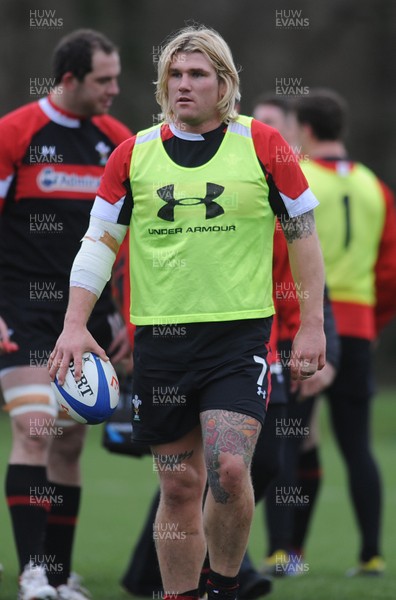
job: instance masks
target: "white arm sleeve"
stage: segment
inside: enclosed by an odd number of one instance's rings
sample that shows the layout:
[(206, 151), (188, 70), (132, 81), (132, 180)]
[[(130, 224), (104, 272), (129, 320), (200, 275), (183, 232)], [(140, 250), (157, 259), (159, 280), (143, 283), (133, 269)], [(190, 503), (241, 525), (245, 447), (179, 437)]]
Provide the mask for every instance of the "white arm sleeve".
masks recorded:
[(124, 238), (128, 228), (127, 226), (109, 222), (95, 217), (91, 217), (88, 229), (83, 238), (81, 247), (75, 258), (71, 271), (70, 282), (70, 287), (81, 287), (91, 292), (99, 297), (111, 276), (112, 269), (118, 249)]

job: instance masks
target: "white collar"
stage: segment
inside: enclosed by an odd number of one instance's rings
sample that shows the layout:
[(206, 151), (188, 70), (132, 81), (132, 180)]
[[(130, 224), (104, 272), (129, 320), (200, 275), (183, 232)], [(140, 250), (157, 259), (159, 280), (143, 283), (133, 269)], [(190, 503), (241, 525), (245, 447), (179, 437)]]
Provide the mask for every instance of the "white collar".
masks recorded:
[(39, 104), (41, 108), (48, 118), (52, 121), (60, 125), (71, 128), (79, 128), (81, 124), (80, 119), (71, 117), (68, 116), (58, 110), (52, 105), (47, 97), (39, 100)]
[(172, 133), (177, 137), (184, 140), (191, 141), (204, 141), (205, 139), (203, 135), (199, 133), (193, 133), (184, 131), (178, 128), (173, 124), (175, 123), (170, 123), (169, 126)]

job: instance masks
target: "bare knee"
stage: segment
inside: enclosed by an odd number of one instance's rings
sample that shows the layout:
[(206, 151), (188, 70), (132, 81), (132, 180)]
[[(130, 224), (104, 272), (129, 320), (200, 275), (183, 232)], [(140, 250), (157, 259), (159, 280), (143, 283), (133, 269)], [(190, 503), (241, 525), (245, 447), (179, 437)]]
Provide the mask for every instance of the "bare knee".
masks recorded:
[(205, 485), (205, 477), (190, 468), (188, 472), (181, 474), (169, 474), (165, 477), (161, 477), (161, 502), (168, 507), (173, 509), (185, 505), (195, 504), (202, 505), (202, 501)]
[(45, 464), (49, 449), (51, 438), (51, 434), (50, 427), (47, 426), (47, 421), (52, 418), (44, 413), (26, 413), (12, 418), (13, 441), (11, 455), (11, 462), (29, 464)]
[(207, 467), (208, 471), (208, 476), (209, 486), (216, 501), (221, 501), (221, 497), (225, 494), (228, 500), (238, 497), (245, 491), (247, 485), (251, 485), (250, 480), (249, 470), (241, 456), (236, 456), (223, 453), (217, 461), (210, 461)]
[(202, 450), (201, 428), (198, 426), (176, 442), (152, 447), (154, 465), (160, 477), (161, 496), (160, 505), (164, 508), (168, 509), (180, 508), (184, 505), (202, 507), (203, 495), (206, 483), (206, 473)]
[(56, 416), (58, 409), (49, 381), (47, 368), (39, 368), (35, 369), (25, 366), (12, 369), (7, 373), (2, 372), (1, 383), (5, 404), (5, 409), (11, 417), (13, 436), (13, 443), (10, 459), (11, 463), (35, 464), (44, 464), (47, 456)]

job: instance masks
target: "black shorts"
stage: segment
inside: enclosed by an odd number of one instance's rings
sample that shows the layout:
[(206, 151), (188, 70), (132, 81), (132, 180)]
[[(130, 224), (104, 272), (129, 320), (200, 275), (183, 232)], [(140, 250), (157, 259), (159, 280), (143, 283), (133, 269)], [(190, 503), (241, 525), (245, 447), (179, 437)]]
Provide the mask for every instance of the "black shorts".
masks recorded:
[(270, 371), (266, 361), (272, 318), (232, 322), (214, 323), (197, 323), (178, 326), (179, 336), (177, 340), (172, 336), (153, 341), (158, 332), (152, 327), (138, 327), (135, 337), (135, 363), (132, 396), (132, 416), (133, 438), (136, 442), (152, 445), (167, 443), (181, 438), (198, 425), (200, 413), (207, 410), (226, 410), (252, 416), (263, 424), (265, 416), (270, 378)]
[[(5, 321), (8, 328), (11, 332), (10, 339), (18, 344), (20, 350), (0, 356), (0, 370), (12, 367), (27, 366), (42, 367), (47, 365), (48, 358), (54, 347), (59, 336), (63, 329), (64, 313), (60, 311), (30, 310), (15, 305), (0, 308), (0, 315)], [(100, 313), (94, 313), (90, 319), (88, 325), (89, 330), (97, 342), (106, 350), (113, 339), (113, 323), (117, 320), (117, 316)]]

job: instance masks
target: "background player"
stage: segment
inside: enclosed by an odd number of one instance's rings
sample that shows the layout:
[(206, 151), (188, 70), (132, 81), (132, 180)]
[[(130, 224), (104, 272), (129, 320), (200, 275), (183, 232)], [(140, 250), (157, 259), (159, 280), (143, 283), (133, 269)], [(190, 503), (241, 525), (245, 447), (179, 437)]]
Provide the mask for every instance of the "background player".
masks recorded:
[(288, 97), (278, 95), (270, 93), (263, 93), (258, 96), (253, 104), (252, 114), (254, 118), (278, 130), (292, 148), (295, 154), (299, 155), (299, 148), (296, 147), (297, 142), (296, 137), (297, 133), (296, 128), (296, 120), (295, 115), (292, 109), (292, 103)]
[(295, 104), (298, 140), (304, 154), (311, 159), (300, 163), (320, 203), (316, 216), (318, 232), (324, 256), (326, 277), (341, 344), (340, 368), (334, 382), (327, 391), (333, 428), (347, 469), (350, 494), (361, 537), (358, 567), (349, 571), (349, 575), (361, 574), (380, 575), (385, 569), (380, 544), (381, 510), (381, 483), (379, 470), (372, 453), (370, 441), (370, 411), (373, 394), (372, 343), (381, 328), (396, 314), (396, 215), (394, 198), (389, 189), (365, 166), (349, 158), (344, 142), (347, 113), (346, 101), (333, 90), (312, 89), (309, 95), (298, 98)]
[[(119, 90), (117, 81), (120, 71), (119, 53), (113, 44), (101, 33), (91, 30), (78, 30), (63, 38), (55, 50), (53, 60), (55, 87), (49, 96), (18, 109), (0, 120), (0, 271), (1, 279), (0, 302), (0, 379), (7, 410), (11, 417), (13, 442), (6, 479), (6, 491), (21, 572), (20, 585), (20, 600), (35, 598), (57, 598), (79, 600), (87, 597), (86, 593), (70, 575), (70, 567), (75, 526), (79, 509), (81, 486), (79, 463), (86, 427), (64, 420), (55, 422), (58, 408), (51, 389), (46, 362), (61, 328), (68, 295), (68, 278), (72, 261), (87, 225), (89, 214), (105, 164), (116, 145), (130, 136), (130, 130), (107, 114)], [(107, 286), (92, 316), (90, 328), (116, 362), (130, 350), (125, 330), (112, 302), (110, 287)], [(47, 557), (57, 566), (48, 570), (44, 563)]]
[[(287, 257), (285, 241), (280, 227), (276, 227), (274, 238), (274, 299), (277, 315), (276, 339), (271, 344), (283, 372), (283, 390), (277, 384), (271, 393), (270, 410), (274, 417), (273, 427), (281, 431), (279, 424), (298, 423), (299, 431), (310, 431), (306, 438), (296, 431), (282, 440), (272, 431), (275, 446), (279, 444), (277, 477), (270, 482), (264, 467), (268, 458), (268, 451), (260, 457), (257, 451), (253, 467), (258, 464), (253, 475), (256, 482), (263, 481), (257, 488), (267, 490), (264, 507), (269, 540), (268, 555), (264, 562), (263, 573), (279, 576), (304, 572), (302, 562), (303, 548), (311, 513), (314, 509), (320, 485), (321, 469), (319, 457), (317, 411), (318, 404), (314, 396), (327, 387), (334, 379), (339, 357), (339, 345), (333, 316), (327, 293), (324, 299), (324, 319), (327, 347), (327, 358), (325, 367), (309, 380), (301, 384), (298, 397), (292, 389), (287, 365), (293, 338), (298, 328), (299, 319), (298, 304), (298, 293), (293, 284)], [(253, 117), (277, 129), (288, 142), (297, 156), (302, 154), (297, 138), (297, 123), (290, 98), (263, 92), (256, 100), (253, 107)], [(277, 489), (292, 489), (294, 485), (308, 501), (296, 511), (289, 505), (282, 506), (276, 501)], [(277, 415), (275, 409), (284, 411)], [(261, 498), (264, 492), (257, 495)]]

